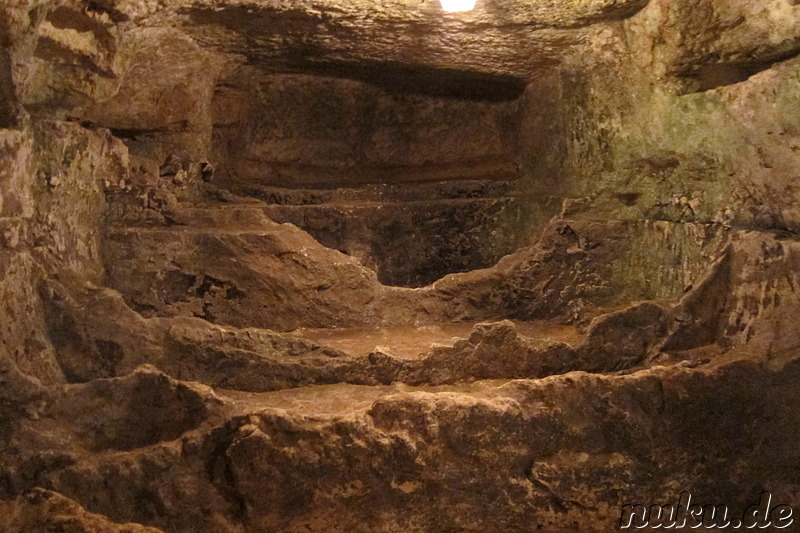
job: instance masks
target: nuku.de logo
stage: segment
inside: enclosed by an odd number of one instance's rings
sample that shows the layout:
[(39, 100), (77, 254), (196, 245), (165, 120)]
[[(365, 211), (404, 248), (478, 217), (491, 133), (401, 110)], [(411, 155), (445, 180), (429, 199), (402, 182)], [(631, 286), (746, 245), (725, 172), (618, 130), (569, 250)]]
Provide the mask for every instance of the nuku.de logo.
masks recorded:
[(739, 518), (730, 516), (728, 506), (723, 504), (714, 505), (710, 504), (702, 505), (692, 502), (692, 496), (687, 490), (679, 495), (678, 504), (653, 504), (648, 506), (643, 504), (628, 504), (623, 506), (620, 521), (620, 529), (632, 529), (655, 528), (672, 529), (689, 528), (722, 529), (726, 528), (741, 529), (755, 529), (762, 530), (769, 527), (780, 529), (788, 528), (793, 522), (793, 509), (788, 505), (774, 503), (770, 492), (761, 492), (759, 503), (748, 506)]

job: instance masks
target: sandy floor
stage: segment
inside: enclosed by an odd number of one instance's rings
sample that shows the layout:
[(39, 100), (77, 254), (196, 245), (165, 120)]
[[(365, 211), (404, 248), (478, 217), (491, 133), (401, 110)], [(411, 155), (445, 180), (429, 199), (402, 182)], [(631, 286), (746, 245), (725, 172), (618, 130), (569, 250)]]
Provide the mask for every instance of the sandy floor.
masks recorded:
[[(385, 351), (401, 358), (414, 358), (419, 356), (434, 344), (451, 344), (454, 338), (467, 338), (476, 322), (461, 322), (411, 326), (387, 327), (371, 329), (301, 329), (291, 332), (293, 334), (345, 352), (351, 355), (366, 355), (379, 346)], [(544, 343), (555, 341), (563, 342), (575, 347), (583, 341), (584, 335), (578, 332), (576, 328), (553, 321), (514, 321), (520, 335), (540, 340)]]

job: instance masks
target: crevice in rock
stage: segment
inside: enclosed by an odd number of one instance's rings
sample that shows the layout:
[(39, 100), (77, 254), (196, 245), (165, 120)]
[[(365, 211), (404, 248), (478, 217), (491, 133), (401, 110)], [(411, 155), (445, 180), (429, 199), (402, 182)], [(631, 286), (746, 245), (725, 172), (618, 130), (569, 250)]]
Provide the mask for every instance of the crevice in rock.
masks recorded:
[(179, 121), (155, 128), (111, 128), (110, 130), (114, 136), (124, 139), (134, 140), (139, 137), (144, 137), (158, 134), (173, 133), (178, 133), (187, 131), (189, 127), (189, 123), (185, 120)]
[(737, 84), (749, 80), (752, 76), (775, 67), (777, 65), (794, 59), (800, 55), (800, 50), (792, 49), (769, 58), (752, 61), (719, 63), (709, 64), (693, 67), (691, 73), (683, 76), (688, 79), (689, 89), (686, 93), (704, 92), (722, 87)]
[[(525, 80), (514, 76), (441, 68), (434, 69), (410, 65), (361, 62), (357, 64), (344, 63), (321, 65), (311, 63), (307, 65), (295, 65), (281, 73), (302, 73), (336, 77), (365, 82), (393, 94), (412, 94), (487, 102), (498, 102), (515, 100), (521, 96), (527, 84)], [(251, 58), (250, 63), (257, 66), (260, 62), (259, 58)]]
[[(0, 128), (15, 128), (19, 123), (18, 119), (19, 109), (15, 92), (11, 71), (11, 58), (5, 44), (0, 39)], [(3, 26), (0, 26), (1, 31)]]

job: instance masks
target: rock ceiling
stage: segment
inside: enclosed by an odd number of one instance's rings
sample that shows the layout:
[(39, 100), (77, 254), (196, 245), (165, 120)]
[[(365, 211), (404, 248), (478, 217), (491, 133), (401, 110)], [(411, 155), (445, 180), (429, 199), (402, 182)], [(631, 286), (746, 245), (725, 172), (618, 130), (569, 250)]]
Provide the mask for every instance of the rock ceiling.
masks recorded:
[(474, 11), (463, 13), (444, 13), (436, 0), (354, 1), (331, 0), (319, 1), (183, 1), (168, 3), (127, 1), (116, 2), (109, 11), (117, 19), (128, 19), (138, 26), (178, 25), (202, 45), (237, 55), (266, 70), (285, 71), (309, 70), (394, 84), (490, 83), (494, 89), (512, 91), (544, 65), (551, 64), (565, 54), (570, 46), (582, 41), (591, 24), (628, 17), (646, 5), (645, 0), (600, 0), (560, 1), (488, 0), (479, 2)]

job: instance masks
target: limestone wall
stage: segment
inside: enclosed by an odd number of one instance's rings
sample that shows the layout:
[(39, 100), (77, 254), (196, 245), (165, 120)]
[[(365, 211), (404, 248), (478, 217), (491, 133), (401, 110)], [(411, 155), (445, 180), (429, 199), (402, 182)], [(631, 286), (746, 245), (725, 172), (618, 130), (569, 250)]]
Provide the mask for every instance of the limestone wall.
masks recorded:
[(559, 110), (559, 133), (540, 141), (561, 157), (559, 194), (581, 200), (571, 205), (573, 212), (584, 212), (584, 216), (686, 222), (717, 222), (733, 226), (796, 231), (800, 216), (797, 210), (796, 160), (800, 144), (798, 125), (800, 105), (800, 45), (800, 8), (783, 0), (756, 3), (741, 1), (666, 2), (654, 0), (643, 10), (626, 21), (598, 28), (583, 50), (552, 75), (561, 80), (555, 89), (534, 80), (533, 85), (548, 89)]

